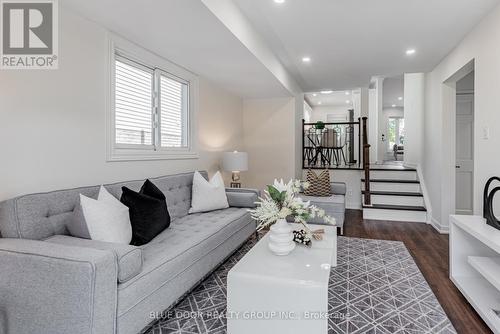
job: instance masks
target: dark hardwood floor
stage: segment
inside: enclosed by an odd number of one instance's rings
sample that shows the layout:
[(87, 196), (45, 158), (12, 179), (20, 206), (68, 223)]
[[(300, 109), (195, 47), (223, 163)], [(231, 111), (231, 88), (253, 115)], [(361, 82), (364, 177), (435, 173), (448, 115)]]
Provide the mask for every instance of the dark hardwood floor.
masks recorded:
[(492, 333), (486, 325), (450, 280), (449, 275), (449, 258), (448, 235), (441, 235), (430, 225), (418, 223), (409, 223), (368, 220), (363, 220), (361, 210), (347, 210), (344, 231), (345, 236), (351, 237), (403, 241), (415, 261), (458, 333), (476, 334), (485, 333)]

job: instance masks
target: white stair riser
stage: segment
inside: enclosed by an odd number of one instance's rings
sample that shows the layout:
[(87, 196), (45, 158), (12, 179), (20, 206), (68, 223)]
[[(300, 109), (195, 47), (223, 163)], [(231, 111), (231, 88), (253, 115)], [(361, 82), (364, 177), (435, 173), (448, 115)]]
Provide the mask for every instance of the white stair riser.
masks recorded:
[(418, 206), (424, 206), (423, 197), (417, 196), (403, 196), (383, 195), (371, 195), (371, 200), (372, 204), (380, 204), (395, 205)]
[[(403, 183), (383, 182), (370, 182), (370, 190), (373, 191), (382, 191), (405, 192), (421, 192), (420, 185), (421, 184), (415, 183)], [(364, 190), (364, 182), (362, 182), (362, 190)]]
[(396, 221), (405, 222), (418, 222), (425, 223), (427, 220), (427, 211), (394, 210), (382, 209), (377, 209), (363, 208), (363, 219), (378, 220)]
[(388, 179), (409, 180), (417, 180), (417, 175), (416, 171), (378, 171), (370, 170), (370, 178), (373, 179)]

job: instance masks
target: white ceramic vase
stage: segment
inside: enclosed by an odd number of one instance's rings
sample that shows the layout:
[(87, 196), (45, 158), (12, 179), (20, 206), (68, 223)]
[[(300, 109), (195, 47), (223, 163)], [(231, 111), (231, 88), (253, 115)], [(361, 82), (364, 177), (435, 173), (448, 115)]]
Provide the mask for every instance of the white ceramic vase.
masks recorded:
[(287, 255), (296, 247), (295, 243), (293, 240), (293, 236), (292, 229), (285, 219), (279, 219), (276, 223), (272, 225), (270, 229), (269, 242), (268, 246), (271, 251), (276, 255), (282, 256)]

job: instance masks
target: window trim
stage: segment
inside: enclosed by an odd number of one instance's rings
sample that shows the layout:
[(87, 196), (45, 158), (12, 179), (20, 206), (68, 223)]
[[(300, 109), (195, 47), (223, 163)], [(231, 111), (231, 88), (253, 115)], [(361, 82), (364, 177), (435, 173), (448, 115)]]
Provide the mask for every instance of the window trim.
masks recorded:
[[(107, 86), (108, 88), (106, 108), (106, 162), (121, 161), (127, 161), (185, 159), (196, 159), (199, 157), (197, 149), (197, 126), (196, 117), (198, 109), (199, 91), (199, 79), (195, 74), (114, 34), (108, 33), (109, 45), (107, 67), (108, 65), (108, 81)], [(155, 151), (153, 144), (148, 146), (119, 144), (115, 144), (115, 101), (114, 97), (115, 91), (115, 53), (132, 61), (153, 71), (153, 83), (157, 86), (160, 79), (160, 73), (169, 77), (187, 84), (188, 88), (187, 134), (187, 147), (173, 148), (158, 146)]]

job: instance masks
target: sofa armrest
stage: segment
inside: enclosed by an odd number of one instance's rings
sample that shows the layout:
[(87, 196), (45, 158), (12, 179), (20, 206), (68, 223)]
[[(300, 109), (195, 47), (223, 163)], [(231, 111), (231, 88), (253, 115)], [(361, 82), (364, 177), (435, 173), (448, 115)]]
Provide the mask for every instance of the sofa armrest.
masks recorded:
[(337, 195), (345, 195), (346, 193), (346, 184), (343, 182), (331, 182), (330, 189), (331, 193)]
[(123, 283), (138, 275), (142, 271), (143, 263), (143, 257), (142, 248), (131, 245), (114, 243), (95, 240), (78, 238), (64, 235), (55, 235), (44, 240), (46, 242), (69, 246), (74, 246), (109, 251), (113, 252), (115, 254), (118, 265), (118, 282)]
[(226, 193), (229, 205), (231, 207), (252, 208), (256, 208), (256, 203), (261, 192), (255, 189), (245, 188), (226, 188)]
[(0, 277), (0, 333), (114, 333), (116, 324), (117, 290), (117, 264), (114, 253), (109, 251), (61, 245), (40, 241), (21, 239), (0, 239), (0, 267), (3, 273)]

